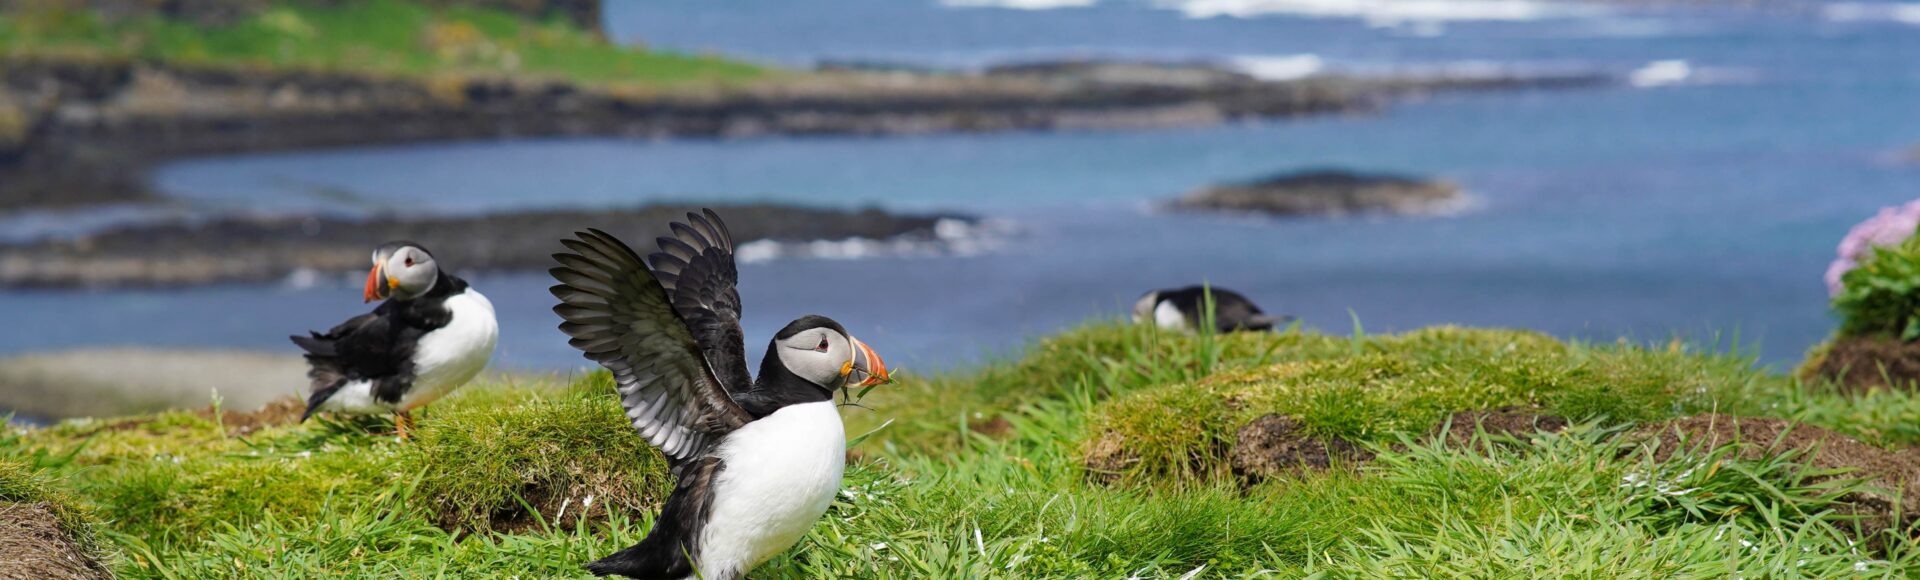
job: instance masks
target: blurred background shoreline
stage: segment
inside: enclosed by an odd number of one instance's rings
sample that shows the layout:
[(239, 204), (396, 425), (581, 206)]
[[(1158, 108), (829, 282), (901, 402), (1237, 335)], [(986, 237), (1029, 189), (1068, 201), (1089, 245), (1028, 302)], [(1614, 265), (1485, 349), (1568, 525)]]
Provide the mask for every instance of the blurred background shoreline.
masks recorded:
[[(1213, 281), (1323, 330), (1393, 331), (1433, 324), (1524, 327), (1586, 340), (1693, 341), (1750, 350), (1762, 364), (1788, 365), (1833, 329), (1819, 275), (1847, 226), (1920, 190), (1913, 148), (1920, 143), (1920, 18), (1907, 3), (1608, 2), (952, 1), (694, 2), (108, 1), (9, 2), (0, 12), (0, 312), (0, 356), (118, 347), (273, 354), (292, 361), (285, 337), (361, 311), (354, 278), (368, 247), (388, 237), (423, 237), (497, 303), (504, 331), (497, 369), (544, 372), (582, 367), (552, 325), (539, 243), (576, 224), (620, 227), (631, 241), (685, 206), (716, 205), (765, 241), (742, 268), (748, 335), (758, 338), (803, 311), (834, 315), (910, 368), (930, 372), (967, 366), (1088, 318), (1117, 316), (1144, 289)], [(1337, 200), (1285, 215), (1176, 209), (1170, 202), (1228, 184), (1284, 185), (1327, 171), (1447, 185), (1447, 204), (1347, 207)], [(0, 405), (51, 417), (71, 414), (37, 395)], [(251, 383), (285, 393), (300, 387), (265, 374)], [(1305, 195), (1358, 198), (1349, 190)]]

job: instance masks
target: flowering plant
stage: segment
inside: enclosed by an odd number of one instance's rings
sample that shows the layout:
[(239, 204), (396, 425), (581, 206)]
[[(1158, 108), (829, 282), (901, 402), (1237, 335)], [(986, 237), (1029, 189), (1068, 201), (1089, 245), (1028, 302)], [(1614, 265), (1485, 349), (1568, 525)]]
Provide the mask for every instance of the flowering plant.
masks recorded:
[(1834, 308), (1841, 318), (1840, 335), (1846, 336), (1887, 335), (1910, 341), (1920, 337), (1920, 239), (1913, 235), (1920, 226), (1920, 199), (1901, 206), (1885, 208), (1874, 216), (1851, 229), (1838, 248), (1838, 256), (1827, 271), (1826, 280)]

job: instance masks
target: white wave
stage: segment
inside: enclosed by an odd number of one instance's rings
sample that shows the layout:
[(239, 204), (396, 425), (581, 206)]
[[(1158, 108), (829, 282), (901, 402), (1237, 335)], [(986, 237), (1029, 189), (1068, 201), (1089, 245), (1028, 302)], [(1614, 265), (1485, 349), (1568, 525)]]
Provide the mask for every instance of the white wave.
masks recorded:
[(952, 8), (1001, 8), (1023, 10), (1050, 10), (1054, 9), (1087, 7), (1095, 5), (1099, 0), (940, 0), (941, 5)]
[(1408, 22), (1483, 21), (1524, 21), (1591, 16), (1605, 13), (1598, 7), (1525, 0), (1156, 0), (1159, 6), (1180, 11), (1189, 18), (1233, 17), (1244, 18), (1268, 15), (1287, 15), (1329, 18), (1360, 18), (1373, 25), (1392, 26)]
[(1871, 21), (1895, 22), (1913, 25), (1920, 25), (1920, 3), (1864, 3), (1842, 2), (1824, 6), (1822, 13), (1826, 20), (1840, 22)]
[(760, 263), (780, 259), (837, 259), (841, 260), (894, 257), (975, 256), (997, 250), (1016, 229), (1009, 223), (993, 220), (974, 222), (956, 219), (938, 219), (930, 231), (879, 239), (855, 237), (837, 240), (793, 241), (758, 240), (739, 245), (735, 250), (735, 259), (742, 263)]
[(1760, 73), (1751, 69), (1728, 67), (1694, 66), (1686, 60), (1674, 60), (1652, 61), (1628, 73), (1625, 78), (1632, 87), (1647, 88), (1685, 85), (1690, 86), (1750, 83), (1760, 78)]
[(1233, 66), (1243, 72), (1261, 80), (1274, 81), (1294, 80), (1318, 74), (1325, 69), (1325, 61), (1315, 54), (1298, 54), (1279, 56), (1240, 56), (1231, 59)]
[[(306, 289), (316, 287), (322, 283), (327, 274), (316, 269), (305, 267), (299, 267), (288, 273), (281, 282), (283, 287), (290, 289)], [(347, 281), (350, 285), (353, 281), (351, 275)]]
[(1637, 87), (1653, 87), (1679, 84), (1687, 81), (1693, 74), (1693, 67), (1686, 60), (1661, 60), (1651, 62), (1631, 72), (1628, 76), (1628, 80), (1631, 85)]

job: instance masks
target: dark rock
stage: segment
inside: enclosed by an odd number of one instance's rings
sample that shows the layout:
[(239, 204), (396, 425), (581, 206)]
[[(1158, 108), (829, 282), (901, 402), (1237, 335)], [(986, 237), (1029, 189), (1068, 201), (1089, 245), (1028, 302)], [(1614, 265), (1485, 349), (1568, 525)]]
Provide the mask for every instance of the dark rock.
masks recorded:
[(1639, 444), (1654, 446), (1654, 460), (1664, 461), (1676, 453), (1694, 448), (1707, 449), (1730, 443), (1738, 443), (1740, 457), (1755, 459), (1771, 451), (1802, 450), (1796, 462), (1820, 470), (1845, 470), (1849, 473), (1819, 477), (1814, 482), (1839, 478), (1867, 478), (1867, 485), (1877, 489), (1858, 492), (1840, 499), (1853, 514), (1867, 516), (1862, 525), (1868, 532), (1920, 517), (1920, 507), (1912, 499), (1920, 496), (1920, 453), (1887, 451), (1832, 431), (1776, 418), (1739, 418), (1717, 414), (1701, 414), (1645, 426), (1627, 435)]
[(1839, 337), (1824, 347), (1824, 352), (1808, 365), (1813, 377), (1827, 380), (1847, 391), (1857, 392), (1881, 388), (1894, 388), (1909, 390), (1920, 388), (1920, 343), (1908, 342), (1891, 337), (1869, 337)]
[[(606, 210), (555, 210), (487, 215), (405, 219), (390, 217), (356, 220), (308, 216), (223, 218), (206, 222), (132, 226), (71, 240), (51, 240), (15, 245), (0, 245), (0, 287), (131, 286), (165, 286), (276, 280), (300, 270), (330, 273), (366, 270), (368, 249), (383, 240), (408, 239), (423, 243), (456, 272), (548, 269), (560, 238), (587, 227), (601, 228), (638, 247), (650, 247), (654, 237), (667, 234), (665, 224), (701, 207), (694, 205), (656, 205), (638, 208)], [(934, 228), (943, 218), (971, 222), (972, 218), (954, 215), (896, 215), (872, 209), (852, 211), (767, 204), (715, 205), (740, 245), (759, 240), (803, 241), (854, 238), (941, 242)]]
[(1456, 412), (1445, 422), (1436, 426), (1428, 435), (1428, 439), (1444, 439), (1448, 447), (1467, 448), (1473, 447), (1476, 429), (1490, 436), (1505, 436), (1524, 440), (1536, 433), (1557, 433), (1566, 429), (1568, 422), (1564, 417), (1542, 414), (1538, 408), (1513, 406), (1490, 410)]
[(14, 579), (79, 580), (108, 579), (114, 577), (72, 532), (64, 528), (53, 510), (44, 504), (0, 501), (0, 578)]
[(1465, 198), (1459, 188), (1448, 182), (1417, 179), (1395, 175), (1359, 173), (1334, 169), (1320, 169), (1284, 174), (1251, 182), (1219, 185), (1193, 192), (1173, 202), (1172, 207), (1188, 210), (1214, 210), (1263, 213), (1275, 215), (1340, 215), (1354, 213), (1378, 213), (1407, 214), (1433, 212), (1459, 203)]
[(1289, 474), (1296, 474), (1304, 470), (1326, 470), (1336, 463), (1349, 465), (1373, 460), (1373, 453), (1353, 443), (1336, 437), (1320, 438), (1309, 436), (1298, 422), (1288, 417), (1277, 415), (1268, 415), (1259, 418), (1240, 429), (1229, 454), (1230, 463), (1234, 473), (1244, 478), (1257, 479)]
[(1006, 64), (990, 67), (984, 72), (987, 76), (1076, 85), (1132, 86), (1189, 88), (1203, 88), (1256, 83), (1256, 79), (1244, 73), (1208, 63), (1172, 63), (1102, 60), (1069, 60)]

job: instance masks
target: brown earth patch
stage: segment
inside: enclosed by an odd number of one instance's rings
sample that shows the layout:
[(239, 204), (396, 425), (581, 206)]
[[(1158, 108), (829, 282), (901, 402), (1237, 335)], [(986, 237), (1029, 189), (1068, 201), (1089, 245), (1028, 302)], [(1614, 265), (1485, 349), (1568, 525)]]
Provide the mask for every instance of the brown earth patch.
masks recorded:
[(972, 432), (979, 433), (995, 439), (1003, 439), (1011, 436), (1013, 429), (1012, 425), (1004, 416), (996, 415), (989, 419), (983, 420), (973, 420), (968, 422), (968, 429)]
[[(305, 403), (292, 395), (270, 401), (260, 408), (250, 412), (222, 411), (218, 419), (230, 436), (245, 436), (265, 428), (297, 423), (304, 412)], [(196, 415), (209, 420), (215, 420), (213, 408), (209, 407), (197, 411)]]
[[(1753, 460), (1770, 451), (1796, 449), (1805, 451), (1797, 462), (1819, 469), (1848, 469), (1851, 473), (1827, 477), (1866, 478), (1868, 485), (1876, 489), (1855, 493), (1841, 499), (1857, 514), (1867, 516), (1861, 523), (1868, 530), (1875, 530), (1920, 516), (1920, 465), (1920, 453), (1911, 449), (1895, 452), (1872, 446), (1829, 430), (1776, 418), (1738, 418), (1717, 414), (1702, 414), (1641, 427), (1628, 435), (1644, 445), (1655, 445), (1654, 459), (1664, 461), (1677, 452), (1696, 446), (1712, 447), (1733, 442), (1740, 442), (1739, 456)], [(1894, 513), (1894, 505), (1901, 505), (1901, 513)]]
[(0, 579), (38, 579), (55, 580), (112, 578), (111, 573), (59, 524), (59, 520), (47, 505), (35, 503), (0, 503)]
[(1920, 381), (1920, 343), (1911, 343), (1888, 337), (1848, 337), (1834, 340), (1813, 369), (1814, 374), (1850, 391), (1863, 391), (1878, 388), (1914, 389)]
[(1299, 422), (1289, 417), (1277, 415), (1266, 415), (1253, 421), (1239, 430), (1229, 455), (1230, 463), (1234, 473), (1244, 478), (1254, 479), (1297, 473), (1305, 469), (1325, 470), (1337, 463), (1350, 464), (1371, 461), (1373, 453), (1351, 442), (1338, 438), (1310, 437)]
[(663, 506), (666, 495), (630, 491), (627, 480), (617, 475), (595, 475), (588, 480), (557, 487), (548, 482), (528, 482), (520, 486), (514, 493), (520, 500), (509, 499), (481, 518), (450, 509), (441, 509), (437, 515), (437, 523), (443, 530), (460, 532), (489, 531), (508, 533), (525, 533), (574, 528), (582, 525), (601, 526), (607, 523), (613, 513), (657, 513)]
[(1445, 422), (1435, 427), (1428, 435), (1428, 440), (1443, 439), (1448, 447), (1466, 448), (1473, 446), (1476, 429), (1490, 436), (1507, 436), (1523, 440), (1536, 433), (1557, 433), (1567, 428), (1568, 422), (1564, 417), (1542, 414), (1538, 407), (1512, 406), (1490, 410), (1464, 411), (1455, 413)]
[(1090, 444), (1084, 454), (1088, 479), (1101, 483), (1113, 483), (1130, 467), (1140, 461), (1138, 454), (1128, 447), (1123, 436), (1111, 431), (1103, 433)]

